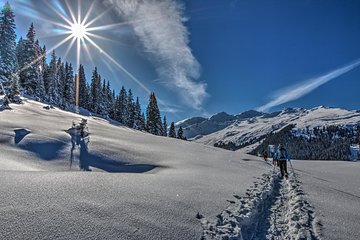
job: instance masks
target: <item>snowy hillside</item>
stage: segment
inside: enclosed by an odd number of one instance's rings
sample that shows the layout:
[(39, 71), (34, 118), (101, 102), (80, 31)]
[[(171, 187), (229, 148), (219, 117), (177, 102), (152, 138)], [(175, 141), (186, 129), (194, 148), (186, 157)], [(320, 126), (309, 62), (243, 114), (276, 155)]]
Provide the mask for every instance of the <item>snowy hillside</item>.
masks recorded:
[[(302, 175), (292, 176), (290, 181), (281, 180), (269, 164), (256, 157), (238, 152), (233, 152), (196, 143), (155, 136), (118, 125), (114, 125), (103, 119), (90, 116), (86, 117), (90, 133), (90, 140), (85, 160), (93, 172), (79, 171), (79, 155), (85, 153), (76, 145), (74, 160), (70, 168), (71, 137), (68, 133), (73, 121), (78, 122), (82, 116), (57, 109), (45, 109), (43, 104), (25, 99), (22, 105), (11, 104), (12, 109), (0, 111), (0, 150), (1, 154), (0, 177), (0, 193), (2, 197), (0, 204), (0, 239), (221, 239), (225, 238), (252, 239), (255, 235), (257, 239), (287, 238), (296, 239), (320, 239), (322, 234), (328, 239), (336, 239), (321, 229), (338, 229), (334, 222), (320, 218), (311, 202), (313, 199), (318, 205), (318, 199), (312, 197), (303, 192), (301, 183)], [(344, 239), (354, 239), (360, 234), (340, 211), (330, 218), (336, 217), (350, 227), (338, 231), (337, 236), (344, 234)], [(343, 212), (349, 212), (360, 207), (350, 199), (344, 201), (351, 203)], [(324, 199), (331, 197), (331, 191), (323, 191)], [(339, 191), (341, 197), (347, 197)]]
[(265, 137), (270, 133), (278, 131), (284, 127), (293, 124), (298, 131), (306, 129), (312, 129), (317, 127), (332, 126), (334, 125), (346, 127), (352, 127), (360, 124), (360, 113), (356, 111), (352, 111), (336, 108), (329, 108), (320, 106), (309, 110), (300, 108), (296, 109), (286, 109), (280, 112), (253, 117), (246, 119), (238, 119), (223, 129), (197, 139), (196, 142), (204, 143), (208, 145), (218, 145), (232, 143), (236, 149), (245, 145), (257, 142)]

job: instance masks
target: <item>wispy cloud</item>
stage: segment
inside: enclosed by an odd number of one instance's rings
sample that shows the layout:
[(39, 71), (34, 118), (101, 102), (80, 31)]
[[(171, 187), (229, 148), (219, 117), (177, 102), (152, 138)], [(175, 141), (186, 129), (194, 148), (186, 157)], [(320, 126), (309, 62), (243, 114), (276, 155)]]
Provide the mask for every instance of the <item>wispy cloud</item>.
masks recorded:
[(267, 111), (273, 107), (292, 101), (298, 99), (307, 94), (311, 92), (317, 88), (333, 79), (338, 77), (352, 70), (360, 65), (360, 59), (359, 59), (343, 67), (334, 70), (321, 76), (307, 80), (299, 84), (294, 85), (280, 90), (276, 93), (271, 101), (264, 105), (257, 108), (258, 111)]
[(200, 75), (200, 65), (193, 55), (189, 45), (189, 34), (183, 23), (187, 20), (184, 16), (184, 6), (177, 1), (173, 0), (108, 0), (108, 3), (114, 6), (120, 16), (124, 18), (133, 29), (143, 46), (145, 51), (152, 60), (160, 77), (166, 81), (168, 86), (181, 94), (188, 104), (196, 109), (201, 109), (204, 100), (208, 95), (206, 91), (206, 84), (197, 81)]

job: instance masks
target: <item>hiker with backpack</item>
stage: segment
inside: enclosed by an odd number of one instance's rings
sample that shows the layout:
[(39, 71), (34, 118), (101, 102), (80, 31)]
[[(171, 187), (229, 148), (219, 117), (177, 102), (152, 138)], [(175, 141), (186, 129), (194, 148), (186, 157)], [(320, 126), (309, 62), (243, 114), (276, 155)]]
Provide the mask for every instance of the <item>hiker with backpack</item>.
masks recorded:
[(267, 162), (268, 154), (269, 153), (265, 150), (263, 150), (262, 153), (263, 158), (265, 161), (266, 162)]
[(288, 152), (285, 147), (281, 144), (280, 143), (276, 152), (275, 151), (274, 159), (278, 159), (278, 161), (280, 168), (281, 177), (282, 179), (285, 175), (286, 180), (288, 178), (287, 165), (287, 161), (291, 160), (290, 159), (290, 156)]

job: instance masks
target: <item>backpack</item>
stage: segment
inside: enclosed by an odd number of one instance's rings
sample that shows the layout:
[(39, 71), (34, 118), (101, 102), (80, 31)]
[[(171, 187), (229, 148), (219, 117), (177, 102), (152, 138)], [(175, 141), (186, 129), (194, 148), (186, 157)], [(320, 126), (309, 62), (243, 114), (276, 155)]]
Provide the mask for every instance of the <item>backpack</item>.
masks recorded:
[(281, 148), (279, 149), (280, 155), (280, 159), (286, 159), (287, 157), (286, 151), (285, 148)]

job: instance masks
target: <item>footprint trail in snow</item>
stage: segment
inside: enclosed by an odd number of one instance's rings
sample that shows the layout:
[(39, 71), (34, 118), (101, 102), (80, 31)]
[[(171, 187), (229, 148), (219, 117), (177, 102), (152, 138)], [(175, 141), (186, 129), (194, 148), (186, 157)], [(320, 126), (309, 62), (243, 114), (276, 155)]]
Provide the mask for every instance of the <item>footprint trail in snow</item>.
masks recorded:
[(321, 239), (321, 224), (315, 216), (314, 208), (303, 198), (304, 193), (298, 180), (291, 179), (287, 180), (280, 179), (278, 175), (273, 173), (265, 174), (254, 183), (246, 192), (246, 196), (242, 196), (234, 195), (235, 201), (227, 201), (231, 203), (227, 209), (215, 217), (215, 221), (207, 219), (199, 213), (197, 216), (203, 226), (203, 234), (202, 239), (229, 239), (252, 240), (269, 239), (278, 240), (289, 239), (293, 240), (300, 239), (312, 239), (316, 240)]

